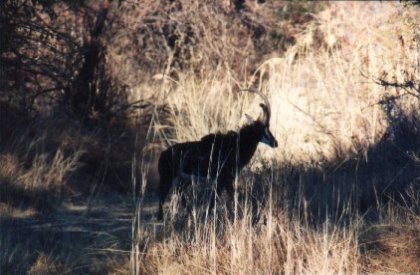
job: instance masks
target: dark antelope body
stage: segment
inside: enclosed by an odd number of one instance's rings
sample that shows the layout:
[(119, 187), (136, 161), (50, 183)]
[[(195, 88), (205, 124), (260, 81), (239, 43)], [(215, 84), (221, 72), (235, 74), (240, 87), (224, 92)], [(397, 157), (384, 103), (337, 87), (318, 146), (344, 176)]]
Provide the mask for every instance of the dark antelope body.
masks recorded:
[(258, 119), (249, 124), (242, 127), (238, 132), (230, 131), (225, 134), (219, 132), (215, 134), (210, 134), (203, 137), (199, 141), (195, 141), (175, 144), (162, 152), (159, 159), (158, 168), (160, 177), (159, 194), (159, 212), (158, 217), (161, 221), (163, 217), (163, 205), (174, 179), (183, 181), (184, 185), (189, 183), (193, 180), (208, 180), (216, 183), (216, 191), (219, 196), (223, 190), (226, 190), (230, 198), (233, 199), (234, 191), (233, 182), (236, 177), (244, 166), (248, 164), (255, 152), (259, 142), (264, 143), (274, 148), (279, 145), (269, 128), (269, 124), (271, 113), (271, 109), (267, 98), (262, 94), (253, 90), (248, 90), (261, 96), (265, 103), (260, 105), (263, 111), (263, 115)]

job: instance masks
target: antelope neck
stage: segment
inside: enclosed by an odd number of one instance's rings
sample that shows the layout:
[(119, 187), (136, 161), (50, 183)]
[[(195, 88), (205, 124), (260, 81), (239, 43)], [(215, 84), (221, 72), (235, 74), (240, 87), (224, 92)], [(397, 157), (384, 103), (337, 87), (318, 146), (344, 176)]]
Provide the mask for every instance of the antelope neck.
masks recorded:
[(262, 126), (256, 123), (243, 127), (239, 132), (239, 158), (240, 166), (243, 167), (250, 161), (256, 150), (257, 146), (261, 139), (263, 135), (261, 129)]

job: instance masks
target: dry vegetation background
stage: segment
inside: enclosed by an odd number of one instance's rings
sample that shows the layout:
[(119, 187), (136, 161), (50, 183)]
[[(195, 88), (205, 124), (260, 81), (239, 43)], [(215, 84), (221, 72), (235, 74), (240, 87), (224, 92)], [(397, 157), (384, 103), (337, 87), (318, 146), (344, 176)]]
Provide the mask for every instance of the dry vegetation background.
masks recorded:
[[(323, 274), (420, 273), (420, 20), (419, 2), (319, 2), (242, 0), (192, 1), (188, 0), (62, 1), (11, 0), (0, 3), (0, 274)], [(156, 223), (153, 210), (157, 180), (155, 160), (161, 150), (176, 142), (198, 139), (209, 132), (235, 130), (245, 123), (245, 114), (257, 117), (260, 111), (256, 97), (238, 90), (247, 87), (257, 88), (269, 97), (272, 107), (271, 129), (280, 145), (274, 150), (261, 144), (251, 163), (236, 181), (237, 189), (233, 217), (227, 217), (228, 207), (221, 198), (216, 213), (208, 213), (197, 205), (190, 216), (178, 205), (176, 194), (168, 204), (164, 224)], [(129, 222), (111, 218), (122, 210), (117, 207), (123, 200), (128, 206), (123, 212)], [(67, 225), (83, 218), (77, 228)], [(83, 206), (84, 212), (74, 211), (76, 205)], [(95, 206), (103, 211), (93, 214)]]

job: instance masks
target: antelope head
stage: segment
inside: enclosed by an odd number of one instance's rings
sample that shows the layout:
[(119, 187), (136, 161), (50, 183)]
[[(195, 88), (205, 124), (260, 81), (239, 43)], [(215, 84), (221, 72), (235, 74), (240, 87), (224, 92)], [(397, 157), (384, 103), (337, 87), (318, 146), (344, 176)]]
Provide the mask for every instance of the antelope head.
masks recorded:
[[(265, 102), (260, 104), (260, 105), (263, 111), (262, 115), (255, 121), (253, 122), (252, 123), (256, 129), (256, 130), (260, 132), (261, 136), (260, 142), (264, 143), (273, 148), (275, 148), (279, 145), (273, 134), (271, 133), (270, 128), (271, 109), (270, 104), (266, 96), (263, 94), (255, 90), (251, 89), (246, 89), (246, 91), (249, 91), (258, 94), (263, 100)], [(249, 122), (251, 119), (249, 116), (248, 118)]]

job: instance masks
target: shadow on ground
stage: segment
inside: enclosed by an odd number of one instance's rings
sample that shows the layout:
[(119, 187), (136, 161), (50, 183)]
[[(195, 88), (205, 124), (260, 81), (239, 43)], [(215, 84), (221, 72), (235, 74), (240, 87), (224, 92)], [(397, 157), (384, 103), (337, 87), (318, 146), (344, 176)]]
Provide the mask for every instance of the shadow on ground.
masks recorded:
[(274, 197), (278, 207), (296, 210), (300, 208), (303, 212), (308, 210), (313, 221), (325, 221), (326, 218), (336, 223), (343, 217), (356, 214), (365, 215), (376, 220), (378, 208), (389, 203), (394, 203), (409, 207), (407, 198), (410, 192), (420, 193), (420, 163), (418, 158), (420, 151), (420, 135), (415, 135), (405, 132), (400, 140), (392, 140), (386, 136), (376, 144), (370, 147), (363, 155), (347, 156), (341, 156), (334, 160), (326, 162), (318, 167), (312, 167), (294, 166), (286, 164), (280, 164), (274, 169), (268, 169), (256, 177), (256, 182), (267, 184), (265, 179), (272, 177), (277, 178), (273, 187)]
[[(51, 215), (38, 215), (21, 218), (2, 216), (0, 223), (0, 259), (1, 266), (0, 274), (26, 274), (30, 271), (34, 272), (40, 269), (39, 274), (103, 274), (104, 270), (111, 270), (120, 264), (125, 264), (130, 254), (132, 238), (132, 220), (134, 208), (131, 196), (113, 194), (104, 194), (94, 198), (87, 199), (79, 198), (68, 199)], [(146, 201), (147, 206), (142, 213), (145, 220), (150, 218), (151, 214), (155, 211), (153, 202)], [(46, 258), (48, 262), (41, 261)]]

